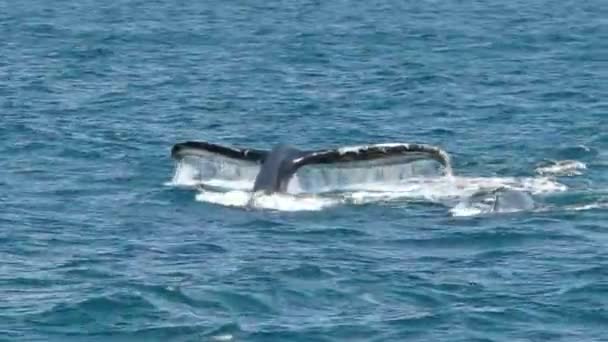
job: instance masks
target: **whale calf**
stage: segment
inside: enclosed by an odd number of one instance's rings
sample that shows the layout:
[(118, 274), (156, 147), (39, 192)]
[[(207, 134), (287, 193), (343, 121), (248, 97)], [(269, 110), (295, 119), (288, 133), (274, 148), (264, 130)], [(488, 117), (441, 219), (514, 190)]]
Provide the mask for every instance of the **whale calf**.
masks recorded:
[(200, 141), (188, 141), (173, 145), (171, 152), (172, 158), (177, 161), (187, 158), (199, 158), (203, 160), (212, 160), (220, 158), (242, 164), (246, 164), (250, 169), (255, 166), (257, 171), (252, 191), (268, 193), (286, 192), (289, 183), (297, 171), (305, 166), (321, 166), (328, 165), (340, 167), (359, 162), (371, 162), (370, 167), (409, 163), (420, 160), (431, 160), (440, 164), (444, 169), (445, 173), (451, 174), (450, 158), (446, 152), (439, 148), (431, 145), (399, 143), (352, 146), (309, 151), (297, 149), (296, 147), (284, 144), (276, 145), (270, 150), (231, 147)]

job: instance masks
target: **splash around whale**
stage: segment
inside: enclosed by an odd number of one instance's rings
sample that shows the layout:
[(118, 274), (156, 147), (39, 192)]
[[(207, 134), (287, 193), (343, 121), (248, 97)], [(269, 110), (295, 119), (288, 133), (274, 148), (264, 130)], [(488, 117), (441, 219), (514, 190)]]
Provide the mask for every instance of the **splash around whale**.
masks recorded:
[(224, 146), (207, 142), (187, 141), (172, 146), (171, 155), (177, 164), (172, 185), (194, 187), (199, 190), (198, 200), (227, 205), (279, 208), (291, 207), (288, 201), (297, 201), (298, 207), (321, 208), (334, 203), (366, 203), (370, 201), (400, 198), (422, 199), (449, 205), (457, 203), (456, 213), (468, 213), (472, 207), (475, 213), (498, 213), (530, 210), (536, 207), (532, 197), (533, 193), (561, 190), (563, 185), (544, 178), (517, 179), (513, 178), (454, 177), (449, 153), (438, 147), (426, 144), (392, 143), (346, 146), (316, 150), (302, 150), (289, 145), (279, 144), (268, 150)]

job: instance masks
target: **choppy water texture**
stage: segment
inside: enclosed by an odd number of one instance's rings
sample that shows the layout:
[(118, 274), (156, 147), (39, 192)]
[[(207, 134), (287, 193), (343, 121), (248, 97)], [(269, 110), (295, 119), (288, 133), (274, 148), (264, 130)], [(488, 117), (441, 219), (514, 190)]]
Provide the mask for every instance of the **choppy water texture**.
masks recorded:
[[(0, 1), (0, 340), (24, 341), (607, 341), (608, 337), (608, 133), (607, 11), (604, 1), (309, 1), (25, 1)], [(457, 182), (375, 193), (353, 193), (351, 200), (325, 206), (317, 200), (266, 198), (271, 204), (253, 209), (233, 205), (243, 193), (202, 194), (168, 185), (173, 176), (170, 145), (185, 140), (206, 140), (224, 144), (264, 148), (285, 141), (306, 149), (378, 142), (417, 142), (439, 145), (452, 155)], [(434, 200), (488, 182), (525, 184), (545, 209), (508, 214), (478, 215), (469, 208)]]

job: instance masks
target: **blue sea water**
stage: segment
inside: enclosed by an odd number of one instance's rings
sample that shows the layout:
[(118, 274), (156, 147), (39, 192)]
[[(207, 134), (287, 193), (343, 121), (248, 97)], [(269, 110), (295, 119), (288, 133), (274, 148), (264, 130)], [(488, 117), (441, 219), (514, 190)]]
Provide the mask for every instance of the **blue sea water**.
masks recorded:
[[(0, 0), (0, 319), (1, 341), (608, 341), (608, 10), (604, 1), (390, 1), (135, 1)], [(429, 200), (393, 198), (294, 211), (238, 207), (198, 200), (194, 192), (170, 186), (174, 165), (169, 155), (172, 144), (187, 140), (204, 140), (230, 145), (266, 148), (285, 141), (305, 149), (383, 142), (417, 142), (439, 145), (452, 155), (455, 174), (468, 179), (541, 178), (568, 188), (537, 197), (548, 210), (458, 217), (449, 206)], [(537, 174), (544, 162), (569, 160), (582, 163), (578, 175)]]

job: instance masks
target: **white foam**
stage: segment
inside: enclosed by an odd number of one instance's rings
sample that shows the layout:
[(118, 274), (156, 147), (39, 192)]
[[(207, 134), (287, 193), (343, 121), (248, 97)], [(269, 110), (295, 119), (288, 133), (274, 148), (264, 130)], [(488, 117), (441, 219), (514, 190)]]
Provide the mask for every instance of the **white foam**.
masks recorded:
[(560, 161), (556, 161), (549, 165), (538, 167), (536, 168), (536, 172), (541, 175), (571, 176), (579, 175), (583, 174), (581, 170), (586, 170), (587, 168), (586, 164), (582, 162), (574, 160), (564, 160)]
[(329, 206), (338, 204), (340, 201), (336, 199), (327, 198), (312, 196), (295, 196), (287, 194), (276, 194), (268, 195), (236, 190), (227, 192), (203, 191), (196, 195), (196, 200), (199, 201), (235, 207), (250, 207), (282, 211), (317, 211)]
[(459, 217), (465, 217), (476, 216), (481, 214), (485, 212), (479, 208), (470, 206), (464, 203), (459, 203), (454, 207), (450, 209), (450, 213), (452, 216)]
[[(608, 203), (604, 202), (602, 203), (593, 203), (582, 205), (576, 205), (561, 207), (543, 207), (532, 210), (532, 212), (539, 213), (539, 212), (560, 211), (583, 211), (599, 209), (608, 209)], [(454, 207), (450, 209), (450, 215), (457, 217), (463, 217), (476, 216), (489, 213), (491, 211), (480, 209), (482, 208), (469, 206), (464, 203), (460, 203)]]
[(400, 184), (366, 184), (362, 187), (358, 187), (353, 193), (360, 197), (367, 191), (374, 192), (370, 195), (374, 197), (388, 198), (409, 197), (409, 198), (425, 200), (434, 202), (443, 200), (467, 197), (479, 191), (499, 188), (504, 187), (529, 192), (533, 194), (541, 194), (559, 192), (567, 190), (566, 186), (551, 179), (542, 177), (536, 178), (485, 177), (468, 177), (446, 176), (447, 177), (425, 178), (415, 178)]
[(317, 211), (327, 207), (339, 204), (341, 201), (337, 199), (315, 196), (296, 196), (285, 194), (259, 195), (257, 194), (252, 197), (252, 203), (254, 207), (259, 208), (276, 210), (281, 211)]
[(508, 188), (521, 191), (525, 191), (534, 194), (546, 194), (568, 190), (566, 186), (548, 178), (512, 178), (506, 177), (502, 178), (496, 177), (458, 177), (449, 176), (438, 178), (426, 178), (415, 179), (399, 185), (379, 184), (367, 184), (365, 188), (343, 194), (348, 203), (359, 204), (400, 199), (411, 201), (419, 201), (435, 203), (451, 206), (457, 203), (449, 212), (454, 216), (472, 216), (490, 212), (494, 203), (470, 203), (467, 199), (478, 192), (491, 190), (499, 188)]
[[(233, 189), (228, 191), (219, 191), (203, 190), (196, 195), (197, 201), (217, 204), (234, 207), (250, 207), (283, 211), (315, 211), (342, 203), (361, 204), (395, 200), (420, 201), (443, 204), (462, 200), (480, 191), (504, 187), (536, 194), (545, 194), (566, 191), (567, 187), (549, 178), (469, 177), (446, 176), (430, 178), (414, 178), (398, 184), (374, 183), (363, 184), (343, 190), (339, 194), (334, 193), (330, 196), (322, 194), (313, 195), (297, 194), (278, 194), (266, 195), (249, 191), (252, 184), (248, 182), (231, 182), (223, 180), (208, 180), (204, 184)], [(481, 213), (482, 209), (466, 207), (462, 204), (457, 204), (450, 212), (455, 216), (469, 216)], [(181, 185), (193, 183), (188, 180), (179, 179), (180, 183), (174, 180), (171, 184), (177, 183)], [(202, 182), (193, 182), (198, 185)]]
[(226, 189), (235, 190), (247, 191), (253, 188), (253, 182), (250, 180), (234, 180), (212, 179), (208, 179), (210, 180), (201, 181), (200, 184), (209, 186), (222, 188)]
[(233, 190), (235, 191), (223, 192), (207, 191), (203, 191), (199, 193), (195, 197), (197, 201), (212, 203), (226, 206), (241, 207), (245, 207), (249, 202), (251, 197), (251, 193), (245, 191)]

